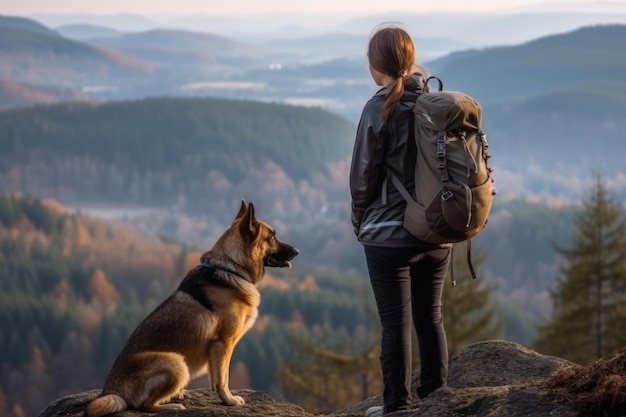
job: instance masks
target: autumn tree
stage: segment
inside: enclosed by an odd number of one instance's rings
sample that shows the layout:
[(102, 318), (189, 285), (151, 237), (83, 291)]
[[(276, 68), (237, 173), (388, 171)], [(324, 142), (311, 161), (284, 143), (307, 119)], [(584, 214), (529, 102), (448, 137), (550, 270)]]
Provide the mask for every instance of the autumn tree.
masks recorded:
[[(477, 279), (472, 279), (467, 263), (466, 248), (465, 243), (456, 245), (453, 254), (453, 275), (456, 286), (444, 286), (443, 301), (443, 313), (448, 343), (448, 348), (451, 352), (461, 347), (478, 341), (501, 338), (503, 329), (503, 321), (496, 316), (497, 305), (492, 299), (493, 287), (481, 276)], [(472, 264), (480, 274), (480, 266), (484, 263), (485, 257), (484, 253), (472, 253)]]
[(379, 392), (381, 379), (379, 358), (380, 354), (379, 340), (372, 340), (359, 351), (347, 345), (330, 347), (326, 344), (301, 335), (291, 334), (294, 356), (281, 365), (277, 372), (277, 377), (282, 390), (286, 393), (292, 395), (297, 403), (310, 410), (317, 411), (329, 411), (336, 410), (365, 399)]
[(564, 260), (556, 287), (551, 293), (554, 310), (553, 315), (538, 326), (536, 348), (546, 353), (562, 357), (581, 364), (603, 357), (626, 344), (626, 334), (623, 330), (626, 324), (626, 226), (623, 209), (610, 193), (602, 176), (598, 174), (595, 178), (591, 191), (575, 218), (573, 237), (570, 248), (556, 248)]

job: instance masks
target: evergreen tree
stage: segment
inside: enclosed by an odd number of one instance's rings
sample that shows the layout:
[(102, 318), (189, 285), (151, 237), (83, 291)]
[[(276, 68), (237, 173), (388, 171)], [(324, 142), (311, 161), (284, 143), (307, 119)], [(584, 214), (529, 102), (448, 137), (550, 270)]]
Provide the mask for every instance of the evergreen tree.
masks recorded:
[[(444, 286), (443, 301), (443, 313), (448, 343), (448, 350), (451, 352), (461, 347), (478, 341), (501, 338), (503, 329), (503, 321), (496, 316), (497, 305), (492, 301), (491, 296), (494, 288), (481, 277), (475, 280), (471, 277), (467, 263), (465, 244), (457, 244), (454, 249), (453, 270), (456, 283), (454, 287)], [(484, 253), (472, 254), (472, 264), (478, 270), (485, 260)]]
[[(310, 332), (294, 331), (290, 333), (290, 344), (292, 348), (292, 354), (284, 359), (277, 371), (276, 377), (283, 393), (288, 394), (292, 401), (312, 411), (329, 411), (336, 410), (366, 399), (381, 392), (382, 388), (381, 384), (382, 378), (380, 366), (380, 326), (376, 326), (375, 335), (360, 331), (351, 334), (345, 333), (340, 337), (332, 329), (328, 321), (318, 329), (322, 333), (314, 335)], [(372, 299), (365, 296), (365, 287), (358, 286), (357, 293), (364, 302), (363, 309), (373, 323), (379, 323), (376, 314), (376, 309)]]
[(597, 174), (589, 196), (584, 202), (576, 217), (573, 239), (570, 248), (556, 248), (565, 261), (556, 289), (551, 293), (554, 309), (553, 316), (539, 325), (536, 348), (544, 352), (562, 357), (581, 364), (600, 358), (626, 344), (626, 334), (623, 330), (626, 319), (626, 310), (623, 305), (626, 295), (626, 224), (623, 210), (608, 191), (602, 176)]

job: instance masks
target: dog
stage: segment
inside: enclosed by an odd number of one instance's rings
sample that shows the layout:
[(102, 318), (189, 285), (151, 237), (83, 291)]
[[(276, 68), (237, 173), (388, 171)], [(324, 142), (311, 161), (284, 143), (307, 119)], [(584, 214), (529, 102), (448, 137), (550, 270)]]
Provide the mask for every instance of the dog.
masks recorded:
[(184, 404), (169, 402), (183, 397), (183, 390), (191, 379), (208, 373), (212, 390), (217, 392), (223, 405), (236, 406), (245, 404), (244, 398), (231, 393), (229, 387), (229, 367), (234, 348), (242, 337), (253, 325), (258, 315), (260, 295), (257, 287), (265, 272), (265, 267), (291, 267), (291, 260), (300, 252), (295, 247), (278, 239), (274, 230), (269, 224), (255, 217), (254, 206), (242, 200), (240, 209), (231, 225), (216, 242), (212, 248), (201, 256), (199, 265), (191, 269), (174, 292), (143, 320), (130, 336), (125, 346), (115, 361), (103, 387), (102, 394), (87, 405), (86, 413), (87, 417), (97, 417), (129, 409), (156, 412), (167, 410), (185, 410)]

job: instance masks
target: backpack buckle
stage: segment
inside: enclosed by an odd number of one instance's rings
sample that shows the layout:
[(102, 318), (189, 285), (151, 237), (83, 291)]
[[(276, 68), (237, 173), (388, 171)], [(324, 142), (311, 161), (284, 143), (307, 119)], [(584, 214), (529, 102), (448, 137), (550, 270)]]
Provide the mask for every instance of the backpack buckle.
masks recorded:
[(443, 194), (442, 192), (441, 199), (443, 201), (447, 201), (451, 199), (454, 195), (452, 191), (448, 190), (446, 190)]
[(439, 136), (436, 143), (436, 151), (437, 157), (441, 158), (445, 158), (446, 154), (446, 137), (444, 133), (443, 135)]

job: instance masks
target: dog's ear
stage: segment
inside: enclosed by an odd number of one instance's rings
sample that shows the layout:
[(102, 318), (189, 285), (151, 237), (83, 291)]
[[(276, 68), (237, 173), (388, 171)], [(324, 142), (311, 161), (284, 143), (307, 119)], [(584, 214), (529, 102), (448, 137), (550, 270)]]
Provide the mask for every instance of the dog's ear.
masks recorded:
[(241, 201), (241, 205), (238, 214), (236, 215), (234, 220), (238, 220), (239, 218), (243, 217), (247, 210), (247, 205), (245, 201), (245, 200), (242, 199)]
[(253, 203), (249, 203), (246, 210), (240, 218), (240, 222), (239, 226), (243, 235), (246, 236), (248, 235), (255, 236), (258, 230), (258, 226), (259, 224), (255, 216), (255, 211)]

